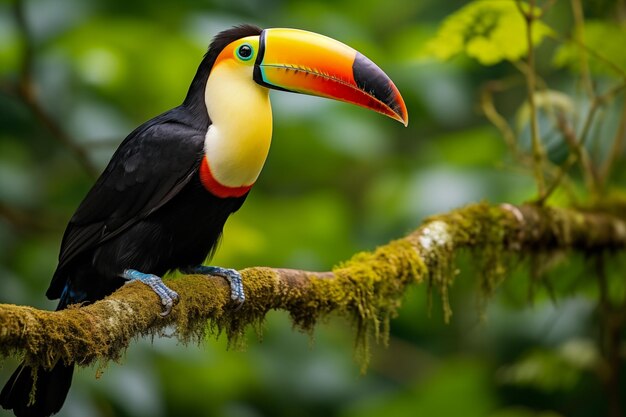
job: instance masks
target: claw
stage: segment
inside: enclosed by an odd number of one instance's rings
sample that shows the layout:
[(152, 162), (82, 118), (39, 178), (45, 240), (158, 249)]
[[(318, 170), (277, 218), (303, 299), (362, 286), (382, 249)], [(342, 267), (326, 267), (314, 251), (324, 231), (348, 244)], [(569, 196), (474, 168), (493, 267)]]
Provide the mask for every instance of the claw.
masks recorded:
[(200, 265), (186, 270), (186, 272), (208, 275), (220, 276), (226, 279), (229, 283), (231, 291), (231, 300), (236, 303), (236, 310), (240, 309), (245, 300), (245, 295), (243, 287), (241, 275), (237, 270), (213, 266), (208, 266)]
[(161, 298), (161, 302), (165, 309), (165, 310), (159, 314), (163, 317), (168, 316), (179, 297), (177, 293), (165, 285), (160, 277), (156, 275), (143, 273), (132, 269), (126, 269), (123, 274), (122, 277), (130, 281), (140, 281), (147, 285)]

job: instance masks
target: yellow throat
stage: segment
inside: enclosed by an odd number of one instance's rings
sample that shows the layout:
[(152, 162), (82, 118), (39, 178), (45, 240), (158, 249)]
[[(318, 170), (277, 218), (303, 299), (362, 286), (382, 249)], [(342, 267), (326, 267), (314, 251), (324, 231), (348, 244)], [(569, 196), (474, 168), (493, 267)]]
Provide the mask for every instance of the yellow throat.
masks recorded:
[(272, 132), (272, 113), (268, 89), (257, 84), (252, 78), (252, 66), (243, 66), (232, 60), (223, 60), (213, 68), (208, 78), (205, 91), (205, 101), (208, 113), (212, 122), (206, 134), (204, 147), (206, 160), (213, 178), (222, 186), (232, 188), (251, 186), (257, 179), (262, 169), (270, 147)]

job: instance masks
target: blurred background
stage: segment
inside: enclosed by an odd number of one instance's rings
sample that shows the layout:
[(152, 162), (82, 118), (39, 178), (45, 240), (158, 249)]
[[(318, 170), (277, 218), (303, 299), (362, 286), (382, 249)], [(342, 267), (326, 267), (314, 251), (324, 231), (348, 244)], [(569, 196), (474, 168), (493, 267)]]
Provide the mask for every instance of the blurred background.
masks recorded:
[[(415, 229), (425, 217), (478, 201), (521, 203), (536, 196), (531, 171), (513, 163), (501, 135), (480, 112), (481, 87), (490, 80), (521, 76), (508, 60), (486, 66), (463, 54), (445, 62), (428, 55), (428, 46), (446, 17), (467, 3), (459, 0), (330, 0), (326, 1), (248, 0), (24, 0), (19, 7), (7, 0), (0, 2), (0, 302), (54, 309), (56, 304), (43, 296), (54, 270), (64, 226), (94, 180), (88, 170), (101, 171), (122, 139), (138, 125), (181, 102), (212, 35), (244, 21), (264, 27), (293, 27), (321, 33), (351, 45), (382, 66), (405, 97), (410, 116), (409, 127), (360, 108), (316, 98), (272, 92), (275, 128), (272, 148), (263, 173), (242, 209), (228, 221), (214, 264), (236, 268), (260, 265), (325, 271), (361, 250), (370, 250)], [(519, 264), (484, 310), (476, 288), (475, 272), (465, 255), (459, 258), (460, 275), (451, 293), (452, 319), (446, 326), (436, 293), (429, 308), (427, 287), (414, 287), (407, 293), (399, 317), (392, 322), (390, 346), (374, 348), (368, 373), (361, 375), (353, 356), (354, 332), (341, 318), (331, 317), (310, 336), (293, 330), (286, 314), (280, 311), (269, 314), (261, 338), (251, 330), (246, 351), (227, 350), (224, 337), (209, 339), (200, 346), (181, 346), (173, 337), (133, 342), (122, 362), (78, 370), (61, 416), (361, 417), (370, 416), (592, 416), (606, 414), (605, 390), (597, 374), (598, 353), (597, 290), (587, 278), (588, 266), (584, 258), (565, 256), (553, 272), (556, 299), (542, 286), (531, 286), (526, 267)], [(537, 50), (538, 71), (554, 86), (578, 98), (578, 75), (552, 63), (558, 44), (547, 40)], [(522, 77), (517, 86), (497, 97), (497, 106), (512, 124), (526, 101)], [(585, 16), (602, 21), (619, 21), (622, 0), (585, 1)], [(569, 0), (556, 1), (543, 20), (566, 36), (574, 24)], [(551, 158), (558, 162), (567, 156), (567, 147), (557, 139), (545, 142)], [(26, 77), (31, 77), (35, 102), (28, 102), (15, 88)], [(4, 384), (18, 360), (5, 360), (0, 371), (0, 383)], [(607, 131), (614, 129), (619, 119), (608, 109), (601, 120)], [(519, 147), (528, 148), (528, 132), (521, 127)], [(616, 166), (616, 183), (623, 185), (626, 169)], [(555, 203), (570, 201), (556, 193)]]

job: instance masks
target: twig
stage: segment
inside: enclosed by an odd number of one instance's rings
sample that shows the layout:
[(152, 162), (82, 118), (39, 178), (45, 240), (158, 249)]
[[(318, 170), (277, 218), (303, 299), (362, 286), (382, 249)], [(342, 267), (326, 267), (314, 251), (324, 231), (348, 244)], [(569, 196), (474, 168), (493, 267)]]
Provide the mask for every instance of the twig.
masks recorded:
[(611, 175), (612, 170), (615, 163), (620, 157), (624, 149), (624, 144), (626, 140), (626, 98), (622, 104), (622, 111), (619, 124), (613, 140), (612, 145), (605, 162), (600, 168), (599, 181), (603, 191), (605, 191), (607, 183)]
[(536, 90), (548, 91), (549, 89), (547, 82), (535, 71), (529, 67), (528, 63), (521, 61), (515, 61), (511, 64), (525, 77), (527, 77), (529, 71), (533, 71), (534, 73), (535, 84)]
[(603, 256), (599, 256), (596, 260), (596, 276), (597, 274), (600, 297), (598, 305), (601, 317), (601, 338), (600, 345), (602, 349), (605, 363), (600, 374), (606, 387), (608, 402), (609, 417), (623, 417), (622, 404), (622, 394), (620, 390), (621, 344), (621, 335), (624, 323), (624, 313), (615, 308), (610, 298), (609, 292), (607, 275), (605, 267), (605, 260)]
[(514, 159), (518, 159), (520, 156), (520, 152), (517, 143), (517, 137), (507, 121), (498, 111), (495, 106), (492, 93), (502, 91), (507, 88), (510, 81), (506, 81), (491, 81), (485, 84), (481, 90), (480, 99), (480, 103), (482, 111), (485, 116), (501, 133)]
[[(622, 92), (626, 87), (626, 82), (622, 82), (614, 86), (601, 95), (596, 95), (593, 99), (582, 129), (578, 143), (580, 150), (578, 153), (582, 154), (582, 150), (585, 146), (594, 121), (595, 115), (599, 108), (611, 100), (618, 94)], [(595, 169), (589, 161), (588, 166), (583, 168), (588, 172), (588, 177), (593, 180), (588, 184), (593, 187), (589, 189), (596, 197), (599, 195), (602, 182), (598, 178), (595, 173)], [(619, 137), (615, 137), (615, 141), (620, 141)]]
[(40, 213), (29, 212), (28, 210), (19, 209), (12, 207), (4, 202), (0, 201), (0, 218), (6, 219), (10, 224), (14, 225), (17, 229), (36, 232), (46, 232), (55, 231), (60, 232), (63, 230), (57, 226), (63, 222), (55, 221), (58, 219), (50, 219), (49, 216), (44, 216)]
[(520, 0), (516, 0), (516, 4), (519, 10), (526, 22), (526, 36), (528, 51), (527, 61), (528, 65), (528, 71), (524, 74), (526, 75), (531, 124), (531, 134), (534, 165), (534, 174), (538, 189), (539, 200), (541, 201), (545, 193), (545, 182), (542, 167), (542, 163), (545, 158), (543, 147), (541, 143), (535, 99), (535, 92), (536, 86), (535, 75), (534, 48), (532, 40), (532, 31), (533, 23), (537, 17), (535, 15), (535, 0), (530, 0), (528, 12), (524, 11), (523, 7)]
[[(516, 79), (511, 79), (496, 80), (485, 83), (481, 89), (480, 98), (480, 106), (483, 113), (488, 120), (499, 130), (505, 141), (514, 159), (523, 167), (533, 167), (533, 162), (532, 155), (528, 155), (519, 149), (517, 136), (505, 118), (499, 112), (495, 105), (493, 94), (496, 92), (502, 92), (518, 82)], [(540, 200), (541, 204), (546, 201), (548, 196), (556, 189), (556, 186), (561, 184), (565, 173), (572, 167), (558, 167), (546, 158), (543, 162), (542, 168), (547, 179), (554, 179), (550, 189), (546, 191), (546, 195)], [(526, 71), (527, 65), (515, 65), (522, 72)], [(576, 161), (571, 161), (572, 166)], [(507, 166), (508, 170), (512, 167)]]
[(549, 11), (556, 3), (559, 0), (547, 0), (544, 4), (540, 9), (539, 18), (543, 17), (543, 15)]
[[(574, 162), (580, 161), (587, 189), (597, 196), (598, 190), (598, 184), (596, 175), (588, 153), (584, 146), (584, 142), (587, 136), (589, 124), (586, 124), (579, 142), (576, 137), (575, 133), (562, 114), (557, 114), (557, 125), (570, 149), (575, 155)], [(590, 116), (588, 120), (592, 120), (593, 116)]]
[(620, 67), (609, 59), (604, 56), (600, 53), (584, 44), (580, 40), (573, 38), (560, 35), (550, 30), (546, 35), (559, 43), (565, 43), (570, 42), (575, 44), (582, 49), (588, 54), (594, 58), (600, 61), (606, 65), (619, 76), (620, 79), (626, 80), (626, 72)]
[(564, 116), (561, 114), (557, 114), (557, 125), (570, 149), (570, 152), (565, 162), (561, 165), (556, 177), (548, 188), (545, 194), (542, 196), (538, 202), (540, 204), (544, 204), (560, 184), (563, 179), (578, 160), (581, 155), (581, 149), (576, 140), (575, 134), (571, 128), (567, 123)]
[(539, 204), (544, 204), (547, 200), (561, 183), (569, 171), (576, 163), (578, 157), (576, 153), (570, 153), (565, 161), (558, 171), (556, 176), (544, 194), (544, 195), (539, 198), (537, 202)]
[[(584, 16), (582, 4), (580, 0), (571, 0), (571, 8), (573, 13), (575, 24), (575, 36), (578, 43), (583, 45), (585, 44), (584, 29)], [(595, 93), (590, 71), (586, 48), (581, 48), (580, 59), (582, 83), (589, 98), (595, 97)]]
[[(585, 148), (586, 143), (597, 112), (601, 106), (612, 99), (626, 88), (626, 83), (620, 83), (607, 90), (604, 94), (595, 96), (592, 101), (591, 105), (584, 122), (580, 135), (580, 139), (576, 140), (575, 134), (562, 115), (558, 115), (557, 120), (557, 124), (571, 150), (573, 150), (561, 167), (555, 179), (546, 192), (537, 202), (542, 204), (552, 194), (572, 167), (580, 160), (585, 177), (586, 187), (595, 197), (599, 196), (604, 183), (597, 173), (589, 157)], [(621, 143), (615, 143), (623, 139), (616, 138), (613, 146), (622, 146)]]

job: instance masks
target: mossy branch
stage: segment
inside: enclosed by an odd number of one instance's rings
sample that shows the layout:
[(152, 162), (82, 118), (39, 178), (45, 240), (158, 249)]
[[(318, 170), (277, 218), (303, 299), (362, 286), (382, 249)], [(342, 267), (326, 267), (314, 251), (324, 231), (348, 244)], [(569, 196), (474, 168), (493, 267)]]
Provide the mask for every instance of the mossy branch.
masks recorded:
[[(231, 342), (239, 340), (248, 324), (261, 324), (268, 310), (279, 309), (289, 312), (297, 328), (310, 332), (318, 320), (334, 312), (353, 320), (357, 331), (357, 345), (366, 358), (368, 342), (372, 336), (383, 341), (387, 338), (389, 321), (396, 313), (408, 284), (424, 283), (441, 291), (447, 320), (451, 314), (446, 294), (455, 276), (454, 259), (459, 250), (468, 249), (474, 252), (480, 271), (481, 288), (491, 292), (506, 273), (504, 259), (512, 255), (524, 256), (549, 250), (571, 250), (583, 252), (600, 252), (624, 248), (626, 244), (626, 221), (605, 211), (590, 211), (546, 207), (476, 204), (428, 219), (411, 234), (368, 253), (360, 253), (328, 272), (320, 273), (285, 269), (251, 268), (242, 271), (247, 300), (239, 311), (234, 311), (229, 300), (229, 289), (224, 280), (188, 275), (168, 281), (168, 285), (180, 294), (180, 301), (166, 318), (160, 317), (161, 308), (158, 297), (142, 283), (129, 283), (104, 300), (83, 307), (77, 306), (58, 312), (43, 311), (23, 306), (0, 304), (0, 357), (21, 354), (33, 365), (50, 367), (59, 360), (86, 365), (120, 359), (134, 337), (157, 335), (168, 327), (183, 342), (201, 340), (209, 332), (225, 332)], [(612, 213), (626, 213), (622, 207)]]

